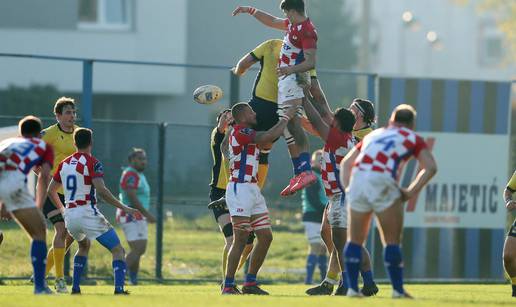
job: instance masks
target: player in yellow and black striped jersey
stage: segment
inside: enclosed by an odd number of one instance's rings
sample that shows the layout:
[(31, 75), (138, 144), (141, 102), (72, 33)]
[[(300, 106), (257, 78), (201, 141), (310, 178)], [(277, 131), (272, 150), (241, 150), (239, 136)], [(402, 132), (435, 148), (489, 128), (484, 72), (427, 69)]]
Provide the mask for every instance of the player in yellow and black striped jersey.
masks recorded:
[(375, 122), (375, 111), (373, 103), (368, 100), (357, 98), (353, 100), (353, 101), (349, 108), (354, 115), (356, 120), (355, 124), (353, 128), (353, 135), (359, 142), (368, 134), (373, 131), (373, 126)]
[[(503, 257), (503, 261), (505, 269), (511, 280), (512, 290), (512, 296), (516, 298), (516, 219), (515, 219), (508, 233), (504, 246)], [(516, 211), (516, 199), (513, 198), (513, 195), (516, 191), (516, 170), (512, 176), (507, 185), (504, 192), (504, 197), (505, 203), (507, 210), (512, 211)]]
[[(212, 174), (212, 179), (210, 185), (210, 192), (209, 196), (212, 203), (219, 200), (225, 196), (226, 188), (229, 178), (229, 164), (222, 154), (221, 149), (221, 145), (227, 129), (232, 121), (231, 113), (231, 109), (224, 109), (217, 117), (217, 125), (211, 133), (210, 144), (213, 161)], [(213, 212), (216, 221), (225, 239), (225, 243), (222, 260), (222, 273), (224, 278), (225, 274), (228, 253), (233, 241), (233, 228), (228, 208), (221, 204), (225, 202), (219, 202), (221, 203), (210, 208)], [(246, 246), (242, 255), (242, 259), (239, 267), (243, 264), (251, 252), (255, 235), (251, 232)]]
[[(54, 151), (54, 165), (51, 173), (53, 174), (59, 165), (61, 161), (72, 154), (76, 151), (74, 144), (73, 135), (74, 130), (79, 127), (75, 125), (76, 115), (75, 101), (71, 98), (65, 97), (61, 97), (56, 102), (54, 109), (54, 113), (56, 117), (57, 123), (47, 128), (42, 131), (42, 139), (53, 147)], [(64, 259), (66, 251), (70, 246), (74, 239), (66, 231), (64, 220), (60, 210), (47, 198), (43, 208), (43, 212), (46, 218), (54, 225), (55, 233), (53, 240), (52, 245), (48, 252), (46, 270), (46, 276), (55, 264), (56, 282), (56, 291), (62, 293), (66, 293), (67, 291), (64, 279)], [(58, 192), (60, 199), (64, 203), (63, 189), (61, 188)]]

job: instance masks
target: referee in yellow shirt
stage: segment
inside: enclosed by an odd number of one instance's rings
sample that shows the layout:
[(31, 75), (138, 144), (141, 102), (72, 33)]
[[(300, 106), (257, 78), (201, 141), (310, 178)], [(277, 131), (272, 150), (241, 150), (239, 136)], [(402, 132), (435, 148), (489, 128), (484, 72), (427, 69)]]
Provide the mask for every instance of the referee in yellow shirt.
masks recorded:
[[(73, 98), (61, 97), (56, 102), (54, 108), (54, 113), (56, 117), (57, 123), (47, 128), (42, 131), (42, 139), (53, 147), (54, 151), (54, 162), (51, 174), (53, 174), (61, 161), (72, 154), (76, 151), (74, 144), (73, 135), (74, 130), (79, 127), (75, 125), (76, 117), (76, 107)], [(43, 208), (43, 212), (46, 218), (53, 224), (55, 232), (51, 248), (49, 249), (47, 257), (46, 276), (55, 264), (55, 271), (56, 277), (55, 288), (58, 293), (68, 293), (64, 277), (64, 259), (66, 251), (73, 242), (73, 240), (66, 230), (62, 213), (63, 208), (56, 208), (48, 197)], [(59, 188), (58, 194), (62, 202), (64, 203), (63, 189)]]
[[(505, 269), (511, 280), (512, 290), (512, 297), (516, 297), (516, 218), (507, 235), (507, 237), (504, 245), (503, 256), (503, 261)], [(516, 191), (516, 170), (510, 179), (504, 192), (504, 197), (505, 203), (507, 210), (512, 211), (516, 211), (516, 201), (513, 197), (513, 195)]]

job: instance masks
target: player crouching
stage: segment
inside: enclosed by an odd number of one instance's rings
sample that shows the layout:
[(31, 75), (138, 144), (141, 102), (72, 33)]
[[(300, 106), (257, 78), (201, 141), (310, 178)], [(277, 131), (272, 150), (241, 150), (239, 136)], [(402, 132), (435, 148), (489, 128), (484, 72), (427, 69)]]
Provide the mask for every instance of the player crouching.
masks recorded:
[(233, 226), (233, 243), (229, 253), (225, 279), (222, 294), (241, 294), (235, 284), (235, 275), (241, 255), (251, 231), (255, 232), (257, 242), (251, 255), (249, 267), (242, 290), (243, 294), (269, 295), (258, 286), (256, 276), (263, 263), (272, 240), (271, 226), (267, 207), (264, 199), (257, 184), (258, 156), (260, 151), (257, 146), (269, 143), (281, 136), (287, 125), (288, 121), (295, 113), (295, 109), (291, 108), (281, 117), (277, 124), (267, 131), (263, 132), (257, 132), (250, 127), (257, 125), (256, 114), (248, 103), (236, 103), (231, 111), (236, 124), (229, 138), (230, 171), (231, 177), (226, 189), (226, 201), (230, 214)]
[(110, 204), (130, 214), (138, 213), (138, 210), (128, 207), (118, 201), (106, 187), (103, 180), (103, 168), (101, 163), (91, 155), (92, 147), (92, 131), (85, 128), (75, 130), (73, 137), (77, 152), (63, 160), (57, 169), (49, 186), (49, 197), (59, 209), (64, 207), (57, 193), (58, 188), (63, 185), (66, 206), (64, 210), (65, 224), (70, 234), (79, 244), (79, 249), (74, 258), (74, 265), (72, 294), (80, 294), (80, 278), (87, 259), (90, 246), (90, 240), (95, 239), (112, 253), (113, 259), (114, 282), (115, 286), (114, 294), (130, 294), (123, 289), (126, 270), (125, 252), (115, 231), (96, 206), (96, 191)]

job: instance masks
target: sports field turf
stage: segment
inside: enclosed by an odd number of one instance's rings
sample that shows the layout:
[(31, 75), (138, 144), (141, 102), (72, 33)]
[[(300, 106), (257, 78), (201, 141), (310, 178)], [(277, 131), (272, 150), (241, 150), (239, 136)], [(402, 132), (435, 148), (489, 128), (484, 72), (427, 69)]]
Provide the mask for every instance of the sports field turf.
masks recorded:
[(31, 296), (32, 286), (0, 286), (0, 307), (23, 306), (51, 307), (60, 306), (97, 306), (101, 307), (116, 306), (150, 306), (154, 307), (169, 306), (235, 307), (240, 306), (293, 306), (297, 307), (348, 306), (440, 306), (515, 306), (516, 299), (509, 296), (509, 285), (408, 285), (407, 289), (415, 296), (417, 300), (394, 300), (390, 298), (390, 287), (381, 284), (379, 296), (372, 298), (366, 298), (362, 299), (341, 297), (309, 297), (304, 294), (305, 286), (301, 285), (265, 285), (264, 289), (270, 290), (271, 296), (267, 297), (247, 296), (221, 296), (216, 284), (210, 285), (189, 285), (149, 286), (127, 287), (131, 292), (130, 297), (112, 296), (112, 286), (86, 286), (82, 287), (83, 295), (79, 296), (64, 295), (42, 296)]

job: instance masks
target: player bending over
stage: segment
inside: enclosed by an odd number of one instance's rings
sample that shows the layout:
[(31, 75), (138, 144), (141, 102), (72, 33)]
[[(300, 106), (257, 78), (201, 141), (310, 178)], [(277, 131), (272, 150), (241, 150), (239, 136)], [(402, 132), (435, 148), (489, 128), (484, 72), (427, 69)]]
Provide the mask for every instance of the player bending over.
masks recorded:
[[(371, 217), (374, 211), (379, 223), (379, 229), (384, 249), (384, 260), (393, 288), (393, 298), (412, 298), (405, 290), (403, 286), (403, 263), (400, 245), (403, 225), (403, 203), (418, 193), (437, 172), (437, 167), (432, 154), (428, 149), (423, 139), (413, 131), (415, 126), (416, 112), (414, 108), (408, 105), (399, 105), (394, 110), (390, 118), (388, 127), (375, 130), (368, 135), (346, 155), (341, 164), (341, 182), (347, 189), (347, 203), (349, 214), (348, 224), (349, 236), (345, 249), (345, 259), (349, 285), (348, 296), (361, 296), (358, 287), (358, 276), (362, 259), (362, 247), (369, 231)], [(399, 163), (414, 157), (418, 160), (421, 169), (408, 188), (400, 188), (396, 181)]]
[[(113, 259), (112, 263), (114, 276), (115, 294), (130, 294), (124, 290), (124, 282), (126, 271), (125, 252), (114, 229), (97, 208), (96, 191), (110, 204), (124, 211), (128, 214), (138, 214), (138, 210), (126, 206), (118, 201), (106, 187), (103, 178), (104, 174), (102, 164), (91, 154), (92, 148), (92, 130), (84, 128), (75, 129), (73, 136), (77, 152), (61, 161), (54, 175), (49, 187), (49, 196), (58, 208), (64, 208), (65, 224), (70, 235), (78, 242), (79, 248), (74, 258), (74, 264), (72, 294), (80, 294), (80, 278), (87, 259), (91, 240), (95, 239), (112, 253)], [(62, 185), (64, 189), (65, 206), (61, 201), (57, 192)]]
[[(302, 86), (298, 82), (299, 73), (305, 75), (300, 79), (307, 79), (305, 73), (315, 68), (317, 35), (315, 28), (311, 21), (305, 14), (304, 0), (282, 0), (280, 7), (287, 18), (279, 18), (253, 7), (239, 6), (233, 12), (233, 16), (243, 13), (250, 14), (265, 25), (286, 32), (280, 54), (279, 64), (277, 68), (278, 82), (278, 110), (280, 114), (290, 106), (301, 107), (304, 95)], [(280, 194), (284, 196), (290, 195), (316, 181), (316, 176), (312, 173), (310, 163), (310, 154), (308, 150), (308, 140), (301, 126), (300, 113), (288, 124), (288, 129), (293, 136), (296, 144), (299, 148), (299, 157), (292, 156), (295, 172), (295, 176)]]
[[(516, 218), (507, 235), (507, 237), (504, 246), (503, 255), (503, 259), (504, 267), (511, 280), (512, 290), (512, 296), (516, 298)], [(516, 210), (516, 200), (513, 199), (513, 195), (516, 191), (516, 170), (508, 183), (506, 188), (504, 192), (504, 196), (507, 210), (512, 211)]]
[[(33, 268), (34, 294), (51, 294), (52, 292), (45, 284), (45, 265), (47, 256), (46, 237), (46, 227), (43, 215), (41, 211), (47, 195), (48, 180), (54, 159), (52, 147), (40, 139), (41, 121), (36, 116), (26, 116), (18, 123), (20, 137), (6, 139), (0, 143), (0, 207), (3, 203), (3, 210), (9, 211), (16, 221), (26, 232), (31, 240), (30, 254)], [(36, 202), (29, 193), (27, 186), (27, 175), (33, 167), (40, 167), (40, 173), (42, 177), (36, 189)]]
[(266, 132), (257, 132), (251, 128), (256, 124), (256, 114), (248, 103), (237, 103), (232, 108), (232, 116), (235, 121), (235, 125), (229, 138), (230, 171), (231, 177), (226, 189), (226, 201), (231, 217), (234, 233), (232, 246), (229, 252), (225, 279), (222, 294), (241, 294), (235, 284), (235, 273), (242, 253), (247, 241), (250, 232), (254, 231), (257, 238), (257, 242), (251, 255), (249, 267), (242, 290), (242, 294), (250, 294), (267, 295), (268, 293), (260, 288), (257, 283), (257, 274), (265, 258), (272, 240), (272, 231), (267, 207), (264, 199), (257, 184), (257, 174), (259, 150), (258, 145), (270, 143), (281, 135), (291, 117), (296, 112), (295, 108), (289, 108), (276, 125)]

